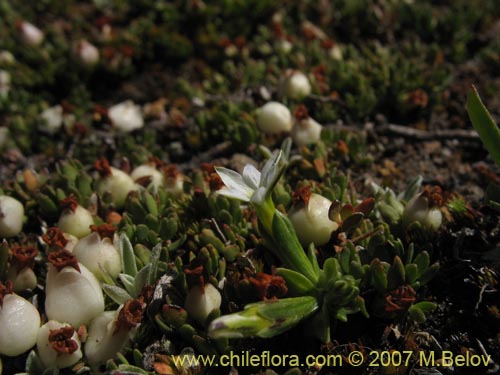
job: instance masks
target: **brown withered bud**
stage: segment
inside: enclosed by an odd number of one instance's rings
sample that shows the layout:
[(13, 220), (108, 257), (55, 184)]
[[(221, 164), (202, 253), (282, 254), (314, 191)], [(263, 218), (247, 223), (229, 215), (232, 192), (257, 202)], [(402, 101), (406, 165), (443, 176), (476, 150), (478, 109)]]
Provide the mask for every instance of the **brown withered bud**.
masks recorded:
[(264, 300), (281, 298), (281, 297), (285, 296), (288, 290), (286, 286), (285, 280), (280, 276), (276, 276), (268, 274), (262, 272), (258, 272), (255, 276), (247, 278), (254, 289), (259, 299)]
[(48, 261), (59, 271), (68, 266), (75, 268), (79, 272), (81, 272), (78, 263), (76, 256), (67, 250), (63, 249), (55, 252), (51, 252), (48, 256)]
[(4, 307), (3, 306), (3, 301), (5, 296), (13, 293), (13, 283), (9, 280), (7, 280), (5, 284), (1, 282), (0, 283), (0, 308)]
[(178, 170), (176, 165), (172, 164), (170, 165), (168, 165), (163, 168), (163, 173), (166, 179), (171, 179), (173, 180), (177, 178), (180, 174), (180, 173)]
[(27, 247), (19, 246), (14, 246), (11, 250), (13, 260), (17, 267), (18, 271), (19, 271), (25, 268), (33, 268), (36, 256), (38, 255), (38, 251), (35, 247), (31, 246), (25, 246)]
[(132, 299), (127, 301), (126, 301), (119, 313), (118, 316), (114, 333), (116, 333), (121, 329), (130, 329), (136, 326), (141, 322), (146, 305), (144, 302), (138, 299)]
[(224, 188), (224, 184), (220, 176), (216, 173), (212, 173), (208, 178), (208, 180), (209, 186), (211, 191), (215, 191), (220, 190), (223, 186)]
[(48, 340), (54, 350), (59, 354), (71, 354), (78, 350), (78, 344), (75, 340), (71, 339), (75, 332), (74, 328), (70, 326), (66, 326), (59, 329), (54, 330), (50, 330)]
[(416, 293), (414, 289), (409, 285), (404, 285), (406, 286), (401, 286), (396, 289), (391, 291), (386, 294), (385, 299), (386, 302), (385, 307), (385, 311), (389, 313), (394, 312), (400, 312), (407, 311), (416, 300)]
[(311, 186), (303, 186), (296, 191), (292, 193), (292, 200), (294, 205), (301, 204), (308, 205), (312, 193), (310, 187)]
[(75, 212), (75, 211), (79, 204), (78, 199), (72, 194), (65, 198), (61, 201), (60, 202), (61, 207), (64, 209), (71, 210), (69, 211)]
[(204, 279), (203, 273), (204, 269), (203, 265), (200, 265), (193, 268), (185, 268), (184, 271), (189, 288), (191, 288), (197, 285), (200, 285), (203, 289), (205, 284)]
[(424, 187), (424, 191), (422, 192), (422, 196), (426, 197), (429, 203), (429, 207), (441, 207), (443, 204), (443, 193), (441, 187), (437, 186), (432, 187), (428, 185)]
[(104, 224), (98, 225), (92, 225), (90, 226), (91, 232), (96, 232), (98, 233), (101, 240), (105, 240), (103, 239), (108, 238), (112, 241), (113, 241), (114, 235), (117, 229), (115, 226), (105, 223)]
[(111, 225), (117, 225), (121, 222), (122, 218), (122, 217), (118, 212), (114, 211), (110, 211), (106, 216), (106, 222)]
[(112, 174), (109, 162), (106, 158), (104, 158), (104, 157), (100, 159), (95, 161), (94, 166), (96, 170), (97, 170), (101, 177), (106, 177), (111, 175)]
[(294, 111), (294, 117), (299, 121), (305, 120), (305, 119), (309, 118), (309, 116), (308, 111), (306, 106), (302, 104), (301, 104), (297, 106)]
[(42, 237), (43, 241), (51, 247), (53, 247), (59, 249), (63, 249), (66, 245), (68, 242), (63, 233), (58, 227), (52, 227), (48, 229), (46, 233), (42, 235)]

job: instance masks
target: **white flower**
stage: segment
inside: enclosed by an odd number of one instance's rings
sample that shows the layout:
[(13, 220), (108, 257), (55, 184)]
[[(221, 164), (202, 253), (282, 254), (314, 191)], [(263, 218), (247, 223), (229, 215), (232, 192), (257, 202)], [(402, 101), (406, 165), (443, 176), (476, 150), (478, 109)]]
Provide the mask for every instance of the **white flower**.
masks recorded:
[(268, 159), (263, 168), (261, 174), (253, 165), (249, 164), (245, 166), (242, 175), (236, 172), (226, 168), (220, 167), (215, 167), (216, 172), (221, 178), (225, 186), (217, 192), (219, 194), (245, 202), (251, 202), (257, 205), (261, 204), (269, 195), (286, 167), (288, 155), (292, 143), (286, 140), (282, 150), (281, 150)]
[(34, 47), (40, 45), (44, 39), (44, 35), (42, 31), (37, 27), (30, 23), (25, 21), (20, 21), (19, 28), (21, 32), (21, 39), (27, 44)]
[(343, 59), (343, 55), (342, 48), (337, 44), (335, 44), (330, 48), (329, 53), (330, 58), (337, 61), (342, 61)]
[(1, 50), (3, 51), (0, 51), (0, 64), (2, 64), (9, 65), (14, 63), (15, 62), (15, 58), (13, 54), (9, 51), (5, 50)]
[(416, 195), (408, 202), (404, 209), (402, 216), (402, 222), (404, 227), (406, 228), (415, 223), (419, 223), (425, 228), (432, 231), (437, 231), (440, 227), (442, 223), (442, 214), (438, 206), (434, 204), (428, 196), (424, 192)]
[(289, 41), (285, 39), (281, 39), (280, 41), (279, 39), (277, 46), (278, 50), (284, 53), (284, 54), (288, 54), (292, 49), (293, 48), (293, 44)]
[(287, 133), (291, 131), (293, 124), (292, 116), (290, 110), (282, 104), (278, 102), (268, 102), (258, 110), (257, 126), (266, 134), (274, 134)]
[(59, 131), (63, 124), (63, 109), (61, 105), (58, 105), (45, 109), (40, 115), (42, 122), (39, 127), (39, 129), (49, 134), (54, 134)]
[(101, 196), (106, 192), (110, 192), (112, 197), (113, 203), (119, 208), (123, 206), (126, 200), (127, 196), (131, 191), (135, 191), (139, 190), (139, 186), (135, 184), (134, 180), (126, 173), (114, 167), (110, 167), (109, 174), (102, 177), (98, 180), (97, 185), (97, 191)]
[[(102, 313), (91, 321), (88, 333), (88, 337), (85, 344), (85, 354), (90, 365), (94, 368), (110, 359), (115, 358), (117, 354), (129, 341), (135, 334), (139, 324), (132, 326), (120, 324), (120, 314), (124, 308), (122, 305), (118, 311), (107, 311)], [(137, 300), (132, 300), (131, 302), (136, 304), (141, 303)], [(128, 301), (125, 305), (129, 303)]]
[(86, 40), (82, 39), (77, 44), (75, 48), (75, 54), (79, 61), (84, 65), (88, 67), (91, 67), (97, 64), (99, 60), (99, 51), (94, 45), (90, 43)]
[(26, 290), (32, 290), (36, 287), (37, 283), (37, 279), (36, 275), (32, 269), (28, 267), (22, 268), (20, 271), (16, 266), (10, 267), (7, 275), (8, 279), (12, 281), (14, 286), (14, 292), (20, 292)]
[(148, 186), (152, 186), (154, 191), (157, 191), (160, 187), (164, 185), (164, 179), (163, 174), (153, 165), (149, 164), (145, 164), (137, 167), (131, 172), (130, 177), (137, 183), (143, 179), (148, 179)]
[(259, 187), (261, 176), (261, 174), (253, 165), (249, 164), (244, 167), (243, 173), (241, 175), (238, 173), (229, 169), (221, 167), (214, 168), (221, 178), (225, 186), (218, 191), (218, 194), (246, 202), (250, 202), (251, 199), (256, 191)]
[(72, 366), (82, 358), (81, 343), (76, 330), (71, 325), (53, 320), (50, 320), (40, 328), (36, 342), (38, 355), (43, 364), (47, 368), (64, 368)]
[(86, 236), (91, 233), (90, 226), (94, 224), (93, 217), (89, 210), (86, 209), (80, 205), (77, 204), (76, 207), (69, 208), (65, 208), (62, 212), (58, 222), (58, 227), (64, 232), (79, 238)]
[(198, 322), (198, 323), (203, 325), (209, 314), (214, 310), (220, 308), (221, 302), (221, 296), (219, 291), (211, 284), (205, 284), (204, 287), (198, 285), (191, 288), (186, 298), (184, 306), (190, 316)]
[[(104, 311), (104, 297), (98, 280), (83, 264), (77, 263), (80, 271), (71, 266), (65, 266), (59, 271), (53, 264), (49, 264), (46, 280), (46, 295), (45, 308), (48, 318), (63, 322), (67, 322), (76, 327), (87, 323), (93, 318)], [(72, 254), (67, 252), (66, 256), (70, 255)], [(57, 254), (54, 254), (54, 258), (57, 258)]]
[(299, 71), (292, 71), (290, 70), (285, 73), (285, 76), (281, 83), (280, 92), (282, 96), (293, 99), (300, 99), (310, 94), (312, 90), (309, 80), (306, 75)]
[(0, 98), (4, 97), (5, 98), (7, 97), (10, 90), (11, 77), (9, 72), (4, 70), (0, 70)]
[(182, 193), (184, 186), (184, 176), (180, 173), (175, 165), (169, 165), (164, 168), (163, 169), (164, 183), (164, 187), (166, 192), (174, 195), (178, 195)]
[(12, 197), (3, 195), (4, 196), (0, 196), (0, 237), (12, 237), (17, 235), (21, 232), (23, 224), (24, 211), (24, 207), (19, 201)]
[[(36, 342), (38, 333), (40, 326), (40, 316), (38, 310), (27, 300), (15, 294), (8, 294), (3, 297), (3, 306), (0, 307), (0, 353), (9, 356), (16, 356), (25, 352), (34, 346)], [(2, 295), (0, 290), (0, 302)]]
[(298, 146), (303, 146), (316, 143), (320, 140), (322, 128), (322, 126), (312, 118), (308, 115), (306, 107), (301, 105), (296, 108), (295, 113), (295, 120), (294, 127), (292, 131), (292, 138)]
[(111, 121), (113, 126), (117, 129), (123, 132), (129, 132), (144, 127), (144, 122), (143, 117), (141, 109), (139, 105), (135, 105), (133, 101), (128, 100), (110, 107), (108, 111), (108, 115)]
[(326, 244), (330, 239), (332, 232), (339, 228), (337, 223), (329, 219), (329, 210), (332, 203), (330, 200), (318, 194), (310, 194), (308, 202), (303, 202), (298, 205), (293, 206), (287, 214), (294, 227), (300, 242), (304, 246), (308, 246), (311, 242), (318, 246)]
[(118, 251), (114, 245), (112, 240), (107, 237), (101, 238), (100, 234), (96, 231), (80, 239), (74, 248), (73, 253), (77, 258), (79, 262), (89, 269), (92, 273), (98, 277), (102, 274), (102, 270), (104, 270), (115, 279), (121, 271), (121, 259)]

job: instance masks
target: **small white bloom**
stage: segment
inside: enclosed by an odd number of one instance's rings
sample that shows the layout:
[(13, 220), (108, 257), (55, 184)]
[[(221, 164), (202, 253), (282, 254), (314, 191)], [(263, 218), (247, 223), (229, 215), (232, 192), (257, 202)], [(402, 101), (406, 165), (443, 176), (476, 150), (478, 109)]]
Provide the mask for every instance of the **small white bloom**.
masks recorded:
[(21, 38), (23, 42), (30, 46), (36, 47), (41, 44), (44, 38), (44, 34), (39, 28), (34, 25), (30, 23), (25, 21), (20, 21), (19, 28), (21, 32)]
[(189, 292), (186, 298), (184, 307), (192, 318), (196, 320), (198, 323), (203, 325), (209, 314), (214, 310), (220, 308), (221, 302), (221, 296), (219, 291), (211, 284), (205, 284), (204, 288), (198, 285), (192, 288)]
[(422, 192), (413, 197), (407, 204), (404, 209), (402, 216), (402, 222), (404, 227), (407, 228), (414, 223), (420, 223), (423, 227), (432, 231), (437, 231), (440, 227), (442, 223), (442, 214), (438, 206), (431, 206), (428, 199)]
[(342, 49), (338, 44), (334, 44), (330, 49), (328, 53), (329, 53), (330, 58), (337, 61), (342, 61), (343, 59), (343, 53)]
[(304, 246), (308, 246), (311, 242), (318, 246), (326, 244), (330, 239), (332, 232), (339, 228), (337, 223), (329, 219), (329, 210), (332, 203), (330, 200), (318, 194), (312, 193), (307, 204), (303, 203), (293, 206), (287, 214), (294, 227), (300, 242)]
[(128, 100), (110, 107), (108, 111), (108, 115), (111, 121), (113, 126), (117, 129), (123, 132), (130, 132), (137, 129), (144, 127), (144, 121), (141, 109), (139, 105), (134, 104), (134, 101)]
[(239, 200), (249, 203), (252, 197), (259, 186), (261, 177), (261, 174), (253, 165), (249, 164), (244, 167), (243, 173), (241, 175), (238, 173), (229, 169), (221, 167), (215, 167), (216, 171), (221, 178), (225, 186), (218, 191), (218, 194)]
[(0, 70), (0, 98), (2, 97), (6, 98), (7, 97), (10, 90), (11, 77), (9, 72), (4, 70)]
[(4, 196), (0, 196), (0, 237), (12, 237), (17, 235), (21, 232), (23, 224), (24, 211), (24, 207), (19, 201), (12, 197), (3, 195)]
[(284, 77), (281, 83), (280, 92), (282, 96), (293, 99), (300, 99), (310, 94), (312, 90), (309, 80), (306, 75), (299, 71), (292, 71), (290, 70), (286, 72)]
[[(316, 143), (320, 140), (322, 128), (322, 126), (312, 118), (307, 115), (307, 109), (306, 112), (302, 112), (303, 116), (296, 116), (294, 127), (292, 131), (292, 138), (295, 143), (299, 146), (303, 146)], [(297, 109), (296, 112), (297, 115)]]
[(293, 124), (292, 114), (288, 108), (279, 102), (268, 102), (258, 110), (257, 127), (267, 134), (274, 134), (287, 133), (291, 131)]
[(39, 128), (43, 131), (49, 134), (54, 134), (58, 132), (61, 128), (63, 124), (63, 109), (61, 105), (57, 105), (46, 109), (40, 114), (41, 121)]
[(59, 219), (58, 223), (58, 227), (64, 232), (74, 236), (78, 238), (81, 238), (91, 233), (90, 227), (94, 222), (91, 212), (78, 204), (74, 209), (68, 208), (64, 209)]
[(82, 39), (77, 44), (75, 48), (75, 55), (82, 64), (88, 67), (91, 67), (97, 64), (99, 60), (99, 51), (94, 45), (90, 43), (86, 40)]
[(43, 364), (47, 368), (64, 368), (72, 366), (82, 358), (81, 343), (76, 330), (71, 325), (53, 320), (50, 320), (40, 328), (36, 342), (38, 355)]
[(3, 305), (0, 309), (0, 353), (9, 356), (16, 356), (25, 352), (34, 346), (36, 342), (38, 333), (40, 326), (40, 316), (38, 310), (27, 300), (15, 294), (8, 294), (3, 297)]
[(157, 191), (160, 187), (164, 185), (164, 181), (163, 174), (153, 165), (149, 164), (145, 164), (137, 167), (131, 172), (130, 176), (136, 183), (140, 180), (147, 178), (149, 182), (148, 186), (152, 186), (154, 191)]
[(278, 50), (286, 54), (290, 53), (293, 47), (293, 44), (289, 41), (285, 39), (281, 39), (280, 41), (279, 39), (277, 46)]
[(113, 202), (118, 208), (122, 207), (125, 203), (127, 196), (130, 192), (139, 190), (139, 187), (130, 176), (126, 173), (114, 167), (110, 167), (110, 174), (102, 177), (98, 180), (97, 185), (97, 191), (101, 196), (106, 192), (110, 192), (112, 197)]
[(15, 62), (15, 58), (13, 54), (9, 51), (5, 50), (1, 50), (3, 51), (0, 51), (0, 64), (2, 64), (9, 65), (14, 63)]
[(49, 264), (46, 280), (46, 295), (45, 308), (48, 318), (64, 322), (67, 322), (76, 327), (89, 322), (90, 320), (104, 311), (104, 298), (98, 279), (82, 264), (78, 263), (81, 272), (71, 266), (67, 266), (58, 271), (54, 264)]
[(115, 279), (121, 271), (121, 259), (118, 251), (110, 238), (104, 237), (102, 239), (98, 232), (93, 232), (85, 237), (81, 238), (73, 249), (73, 254), (77, 257), (78, 261), (90, 270), (97, 277), (102, 274), (102, 269), (106, 271)]
[(7, 274), (7, 278), (13, 282), (15, 292), (20, 292), (26, 290), (33, 290), (37, 285), (37, 279), (36, 275), (32, 269), (28, 267), (23, 268), (20, 270), (15, 266), (11, 266)]
[(135, 334), (137, 327), (129, 329), (121, 328), (117, 327), (117, 322), (119, 311), (107, 311), (102, 313), (91, 321), (85, 346), (85, 354), (90, 365), (94, 368), (104, 363), (108, 360), (116, 357), (117, 353), (125, 346)]
[(183, 192), (184, 184), (184, 176), (180, 173), (175, 165), (169, 165), (163, 168), (164, 184), (164, 188), (166, 192), (174, 195), (178, 195)]

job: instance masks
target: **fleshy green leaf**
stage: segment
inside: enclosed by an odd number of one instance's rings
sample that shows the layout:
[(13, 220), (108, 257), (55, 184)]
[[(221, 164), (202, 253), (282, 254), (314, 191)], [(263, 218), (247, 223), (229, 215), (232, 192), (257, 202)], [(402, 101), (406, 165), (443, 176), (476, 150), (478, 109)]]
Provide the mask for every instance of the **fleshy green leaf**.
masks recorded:
[(122, 268), (125, 274), (135, 277), (138, 271), (133, 248), (131, 243), (125, 233), (120, 233), (119, 239), (119, 243), (118, 245), (122, 263)]
[(120, 305), (125, 303), (128, 300), (132, 299), (132, 296), (123, 289), (119, 287), (111, 285), (104, 284), (102, 288), (105, 293), (115, 302)]
[(492, 118), (490, 114), (482, 102), (476, 89), (473, 85), (467, 96), (467, 110), (472, 124), (480, 136), (485, 146), (498, 166), (500, 166), (500, 130)]

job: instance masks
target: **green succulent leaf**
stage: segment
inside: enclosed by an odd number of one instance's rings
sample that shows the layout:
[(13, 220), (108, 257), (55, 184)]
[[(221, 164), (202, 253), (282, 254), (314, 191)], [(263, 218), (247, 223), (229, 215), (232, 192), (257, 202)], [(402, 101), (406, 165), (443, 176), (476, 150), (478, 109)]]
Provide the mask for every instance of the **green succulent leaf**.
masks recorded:
[(115, 302), (120, 305), (133, 298), (132, 297), (126, 290), (125, 290), (119, 287), (112, 285), (104, 284), (102, 288), (105, 293)]
[(288, 289), (288, 293), (292, 296), (303, 296), (311, 293), (314, 288), (314, 284), (306, 277), (300, 273), (289, 269), (283, 268), (279, 268), (276, 270), (276, 274), (284, 278)]
[(120, 233), (119, 238), (118, 246), (121, 258), (122, 264), (122, 268), (125, 274), (135, 277), (138, 271), (133, 248), (131, 243), (129, 239), (125, 233)]
[(467, 103), (466, 105), (469, 116), (473, 126), (479, 134), (486, 148), (498, 166), (500, 166), (500, 130), (494, 121), (487, 109), (484, 105), (475, 87), (473, 85), (467, 96)]

